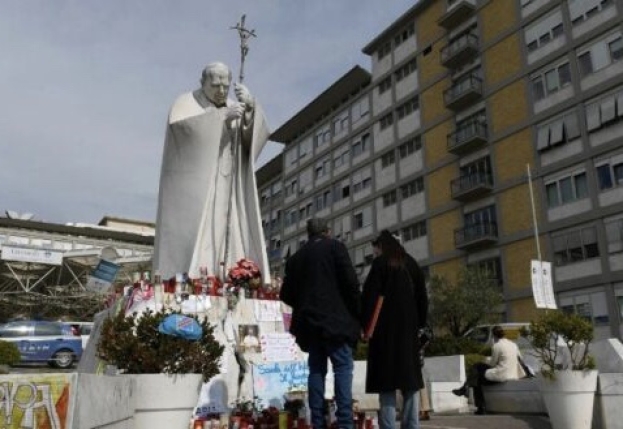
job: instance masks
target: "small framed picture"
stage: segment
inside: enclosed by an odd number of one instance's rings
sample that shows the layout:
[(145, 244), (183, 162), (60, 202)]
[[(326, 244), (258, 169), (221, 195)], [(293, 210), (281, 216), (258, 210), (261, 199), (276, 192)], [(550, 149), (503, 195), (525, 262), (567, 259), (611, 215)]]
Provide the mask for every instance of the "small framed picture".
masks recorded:
[(242, 350), (246, 352), (258, 353), (261, 351), (259, 331), (259, 326), (256, 324), (247, 324), (243, 325), (239, 325), (238, 331), (239, 333), (239, 345)]

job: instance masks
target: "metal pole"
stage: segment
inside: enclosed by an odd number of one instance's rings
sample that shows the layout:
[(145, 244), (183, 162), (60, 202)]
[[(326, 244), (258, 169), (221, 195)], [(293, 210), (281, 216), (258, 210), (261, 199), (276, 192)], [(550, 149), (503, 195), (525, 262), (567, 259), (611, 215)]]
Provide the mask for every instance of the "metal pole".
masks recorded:
[(536, 216), (536, 211), (534, 197), (531, 174), (530, 164), (526, 164), (530, 197), (532, 213), (534, 233), (537, 251), (537, 256), (540, 263), (542, 261), (539, 238), (537, 217)]
[[(238, 122), (238, 123), (231, 149), (233, 162), (230, 181), (230, 197), (228, 203), (228, 207), (226, 221), (226, 232), (222, 278), (224, 283), (226, 280), (227, 268), (229, 261), (229, 253), (231, 229), (231, 219), (234, 190), (236, 183), (235, 179), (238, 169), (238, 147), (240, 146), (242, 138), (241, 134), (242, 123), (243, 117)], [(242, 84), (244, 79), (244, 70), (245, 58), (249, 51), (248, 40), (251, 37), (256, 37), (255, 30), (248, 30), (245, 26), (246, 15), (242, 15), (240, 22), (235, 26), (229, 28), (237, 30), (240, 38), (240, 42), (241, 62), (239, 76), (239, 83)]]

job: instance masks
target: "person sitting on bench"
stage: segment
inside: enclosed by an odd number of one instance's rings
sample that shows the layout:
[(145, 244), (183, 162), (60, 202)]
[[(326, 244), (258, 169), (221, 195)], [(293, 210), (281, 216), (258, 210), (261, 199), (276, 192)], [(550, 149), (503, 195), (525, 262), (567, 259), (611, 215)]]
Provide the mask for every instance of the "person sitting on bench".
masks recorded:
[(473, 369), (468, 375), (468, 379), (465, 384), (461, 387), (452, 391), (456, 396), (468, 396), (468, 388), (472, 386), (474, 393), (474, 399), (477, 409), (475, 414), (481, 415), (486, 414), (486, 406), (482, 389), (482, 385), (488, 385), (522, 378), (527, 375), (520, 364), (520, 353), (517, 345), (513, 342), (505, 338), (505, 331), (499, 326), (495, 326), (492, 330), (494, 340), (494, 344), (492, 348), (492, 356), (485, 362), (476, 363), (472, 368)]

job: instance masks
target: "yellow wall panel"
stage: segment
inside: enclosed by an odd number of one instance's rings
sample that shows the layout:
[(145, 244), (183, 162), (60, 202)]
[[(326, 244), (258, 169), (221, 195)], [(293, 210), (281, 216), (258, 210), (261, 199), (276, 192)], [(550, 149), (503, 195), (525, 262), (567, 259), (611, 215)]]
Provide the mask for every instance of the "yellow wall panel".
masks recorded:
[(498, 224), (499, 231), (501, 235), (508, 235), (532, 229), (533, 225), (529, 189), (527, 183), (507, 189), (500, 194), (498, 198), (499, 204), (499, 212), (501, 216), (501, 220)]
[(505, 87), (491, 96), (489, 99), (489, 109), (492, 120), (492, 130), (494, 134), (499, 133), (510, 127), (526, 120), (528, 112), (528, 106), (526, 96), (526, 88), (523, 81), (517, 81), (512, 84)]
[(464, 262), (460, 259), (454, 259), (442, 262), (430, 266), (430, 275), (438, 275), (443, 277), (451, 282), (456, 282), (458, 279), (458, 275), (464, 267)]
[[(517, 8), (517, 0), (493, 0), (488, 2), (481, 10), (482, 36), (484, 43), (488, 43), (501, 33), (517, 23), (518, 17), (516, 12)], [(437, 3), (444, 3), (439, 1)]]
[(536, 309), (533, 298), (523, 298), (525, 299), (514, 300), (508, 302), (508, 310), (509, 322), (529, 322), (537, 317), (540, 311), (541, 310)]
[(493, 86), (507, 78), (518, 73), (522, 68), (523, 63), (520, 45), (520, 40), (519, 35), (515, 33), (488, 49), (484, 54), (486, 83), (489, 87)]
[(430, 227), (428, 235), (430, 237), (431, 243), (432, 256), (434, 256), (455, 250), (454, 237), (454, 229), (459, 227), (459, 210), (453, 210), (431, 218), (429, 222), (429, 227)]
[(443, 35), (445, 30), (438, 24), (438, 20), (445, 12), (445, 2), (441, 1), (435, 1), (419, 13), (416, 23), (416, 31), (418, 44), (422, 49), (430, 43)]
[(451, 201), (451, 195), (450, 182), (458, 176), (458, 170), (456, 165), (450, 164), (431, 173), (427, 178), (429, 204), (427, 205), (431, 209), (435, 209)]
[(431, 129), (425, 133), (423, 141), (425, 153), (425, 161), (427, 166), (433, 166), (440, 162), (447, 157), (451, 155), (447, 150), (447, 135), (453, 131), (453, 125), (451, 121), (446, 121)]
[(443, 92), (447, 84), (443, 81), (438, 82), (421, 93), (420, 102), (423, 125), (427, 125), (437, 118), (438, 118), (446, 113), (445, 103), (443, 97)]
[(505, 246), (504, 251), (504, 267), (506, 274), (506, 289), (513, 291), (531, 289), (531, 277), (530, 268), (531, 260), (537, 258), (537, 254), (536, 245), (533, 239), (525, 239), (527, 240), (518, 241)]
[(508, 137), (503, 140), (496, 143), (494, 147), (494, 153), (496, 180), (503, 182), (515, 178), (527, 175), (526, 164), (535, 165), (533, 144), (531, 130), (527, 128)]

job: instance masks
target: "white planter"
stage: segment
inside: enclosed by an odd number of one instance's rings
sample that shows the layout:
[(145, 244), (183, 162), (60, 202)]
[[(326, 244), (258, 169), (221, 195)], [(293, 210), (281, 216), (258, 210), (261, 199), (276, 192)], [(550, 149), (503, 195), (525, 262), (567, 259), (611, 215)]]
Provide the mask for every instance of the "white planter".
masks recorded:
[(201, 374), (170, 375), (162, 374), (139, 374), (134, 376), (136, 380), (136, 406), (134, 418), (136, 429), (184, 429), (188, 428), (194, 409), (197, 405), (202, 381)]
[(597, 384), (598, 371), (594, 370), (588, 371), (576, 371), (567, 370), (563, 371), (556, 371), (554, 381), (539, 376), (539, 385), (553, 429), (591, 429), (592, 422), (594, 401)]

